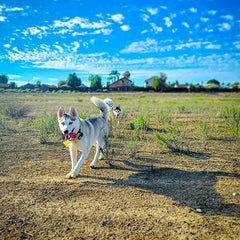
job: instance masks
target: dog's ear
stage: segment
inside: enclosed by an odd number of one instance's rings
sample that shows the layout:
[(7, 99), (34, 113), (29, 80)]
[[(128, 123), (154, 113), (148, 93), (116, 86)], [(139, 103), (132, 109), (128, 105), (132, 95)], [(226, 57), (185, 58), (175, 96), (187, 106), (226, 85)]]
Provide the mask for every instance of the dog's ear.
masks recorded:
[(64, 109), (61, 107), (60, 106), (58, 113), (58, 118), (62, 118), (64, 113), (65, 113)]
[(70, 110), (70, 114), (74, 117), (78, 115), (76, 109), (73, 107), (71, 107)]
[(121, 111), (120, 103), (118, 107)]

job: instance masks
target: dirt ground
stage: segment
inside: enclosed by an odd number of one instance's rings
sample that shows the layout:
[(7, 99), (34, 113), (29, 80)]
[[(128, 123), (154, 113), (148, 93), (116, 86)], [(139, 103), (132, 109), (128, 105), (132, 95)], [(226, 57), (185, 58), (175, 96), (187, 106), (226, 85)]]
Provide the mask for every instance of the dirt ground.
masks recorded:
[[(206, 150), (192, 151), (189, 155), (166, 152), (160, 152), (155, 148), (143, 145), (139, 151), (136, 159), (132, 160), (123, 151), (124, 145), (121, 141), (121, 137), (111, 140), (111, 153), (109, 157), (112, 161), (112, 167), (103, 161), (98, 161), (95, 169), (91, 169), (89, 165), (94, 153), (94, 148), (88, 158), (81, 167), (79, 175), (74, 179), (65, 179), (65, 175), (70, 171), (71, 165), (69, 153), (59, 138), (50, 138), (47, 144), (41, 144), (32, 131), (31, 122), (37, 110), (33, 110), (29, 115), (22, 119), (15, 120), (10, 118), (4, 118), (3, 123), (6, 128), (1, 128), (0, 141), (0, 239), (147, 239), (239, 239), (240, 233), (240, 180), (239, 147), (233, 140), (226, 138), (216, 138), (211, 140), (211, 144)], [(43, 103), (31, 101), (34, 106), (39, 106)], [(50, 105), (49, 109), (58, 109), (58, 105)]]

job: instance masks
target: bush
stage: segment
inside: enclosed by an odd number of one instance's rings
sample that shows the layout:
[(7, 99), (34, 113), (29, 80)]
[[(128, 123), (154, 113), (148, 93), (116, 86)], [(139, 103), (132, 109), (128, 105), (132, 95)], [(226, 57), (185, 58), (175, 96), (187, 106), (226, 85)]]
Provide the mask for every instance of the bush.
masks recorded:
[(59, 131), (58, 125), (57, 116), (58, 115), (54, 114), (49, 115), (45, 112), (43, 116), (36, 119), (34, 123), (34, 128), (37, 132), (37, 134), (39, 138), (41, 144), (45, 144), (46, 143), (49, 136), (57, 136), (57, 135)]
[(16, 119), (22, 118), (23, 117), (28, 113), (30, 112), (30, 108), (27, 106), (23, 105), (19, 103), (12, 103), (8, 105), (5, 110), (5, 114), (10, 117)]

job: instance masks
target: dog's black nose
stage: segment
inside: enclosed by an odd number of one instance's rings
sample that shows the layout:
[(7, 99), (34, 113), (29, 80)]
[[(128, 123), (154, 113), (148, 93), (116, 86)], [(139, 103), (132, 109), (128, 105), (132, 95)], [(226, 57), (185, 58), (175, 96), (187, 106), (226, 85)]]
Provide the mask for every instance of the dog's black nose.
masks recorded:
[(65, 129), (64, 134), (68, 134), (68, 130), (66, 130)]

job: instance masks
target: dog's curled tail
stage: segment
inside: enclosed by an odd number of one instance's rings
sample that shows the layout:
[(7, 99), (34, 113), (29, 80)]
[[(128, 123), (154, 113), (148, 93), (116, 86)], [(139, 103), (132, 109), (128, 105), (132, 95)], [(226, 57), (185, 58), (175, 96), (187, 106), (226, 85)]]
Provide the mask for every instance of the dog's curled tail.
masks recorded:
[(109, 109), (106, 103), (102, 100), (98, 98), (93, 96), (90, 100), (92, 101), (94, 105), (98, 107), (102, 113), (102, 116), (105, 121), (107, 121), (107, 120), (109, 116)]

